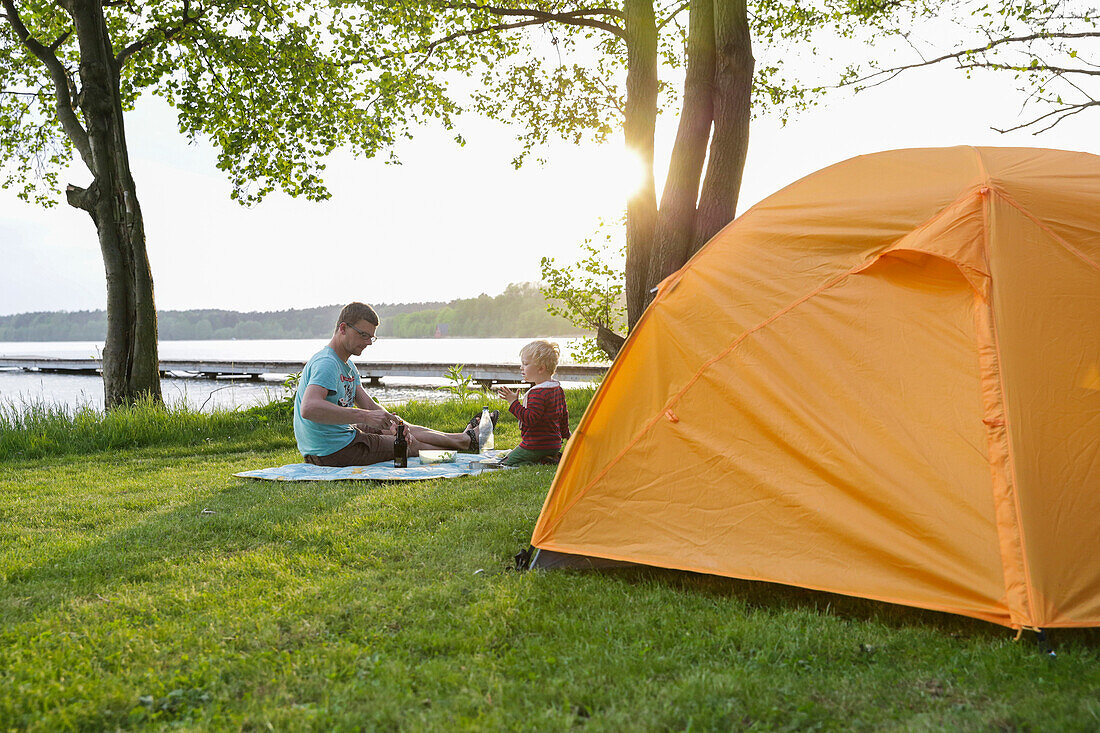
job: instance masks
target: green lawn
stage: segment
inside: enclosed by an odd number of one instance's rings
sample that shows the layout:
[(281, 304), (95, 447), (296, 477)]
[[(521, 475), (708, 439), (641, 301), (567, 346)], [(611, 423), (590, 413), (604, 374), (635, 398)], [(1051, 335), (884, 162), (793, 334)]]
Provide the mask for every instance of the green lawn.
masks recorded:
[[(270, 419), (242, 418), (239, 437), (156, 430), (143, 446), (31, 457), (14, 450), (0, 469), (0, 731), (135, 728), (321, 730), (585, 729), (596, 730), (1100, 730), (1100, 634), (1088, 629), (1055, 633), (1056, 659), (1043, 654), (1030, 636), (1013, 643), (1011, 631), (978, 621), (776, 586), (649, 569), (596, 573), (510, 571), (511, 558), (527, 541), (553, 474), (551, 468), (532, 468), (443, 482), (282, 484), (234, 479), (233, 472), (298, 460), (285, 419), (272, 412)], [(414, 406), (415, 417), (453, 430), (473, 408)], [(502, 420), (497, 445), (516, 442), (516, 422)]]

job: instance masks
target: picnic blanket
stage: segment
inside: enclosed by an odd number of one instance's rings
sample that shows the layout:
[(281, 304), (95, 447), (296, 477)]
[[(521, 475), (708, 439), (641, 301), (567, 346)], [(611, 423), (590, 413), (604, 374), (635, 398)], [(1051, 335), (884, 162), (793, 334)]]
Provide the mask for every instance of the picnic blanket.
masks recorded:
[(411, 481), (477, 475), (485, 471), (505, 468), (491, 465), (503, 451), (489, 450), (480, 454), (462, 453), (457, 454), (455, 462), (421, 465), (419, 457), (409, 457), (407, 468), (394, 468), (391, 461), (365, 466), (341, 467), (326, 467), (303, 463), (290, 464), (282, 466), (235, 473), (235, 477), (280, 481), (331, 481), (346, 480)]

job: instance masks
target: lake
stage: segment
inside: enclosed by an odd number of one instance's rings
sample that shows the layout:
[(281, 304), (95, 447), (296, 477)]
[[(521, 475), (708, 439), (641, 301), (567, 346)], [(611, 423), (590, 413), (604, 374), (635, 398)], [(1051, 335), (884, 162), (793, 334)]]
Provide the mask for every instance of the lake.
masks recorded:
[[(354, 360), (359, 363), (374, 361), (464, 363), (485, 362), (516, 364), (518, 369), (520, 348), (531, 340), (526, 338), (459, 339), (380, 339)], [(269, 375), (259, 382), (225, 379), (166, 378), (162, 380), (162, 391), (166, 402), (206, 409), (213, 407), (247, 407), (283, 397), (282, 376)], [(32, 403), (103, 406), (102, 381), (98, 376), (35, 373), (0, 370), (0, 401), (20, 405)], [(282, 339), (274, 340), (160, 341), (159, 352), (162, 359), (294, 360), (305, 361), (327, 343), (328, 339)], [(0, 357), (22, 357), (98, 358), (102, 349), (101, 342), (0, 342)], [(367, 389), (382, 404), (394, 404), (412, 399), (429, 400), (445, 399), (448, 395), (439, 388), (448, 382), (440, 375), (439, 379), (387, 378), (384, 386)], [(569, 348), (577, 338), (550, 338), (562, 347), (562, 364), (572, 364)]]

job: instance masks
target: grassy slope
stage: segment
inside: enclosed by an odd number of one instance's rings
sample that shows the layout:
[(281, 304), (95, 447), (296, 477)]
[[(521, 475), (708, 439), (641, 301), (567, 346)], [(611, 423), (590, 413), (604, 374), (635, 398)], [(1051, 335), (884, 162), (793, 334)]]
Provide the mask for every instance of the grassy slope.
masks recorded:
[[(297, 460), (290, 439), (265, 423), (255, 435), (39, 459), (9, 458), (0, 473), (0, 729), (96, 729), (172, 725), (190, 729), (432, 729), (479, 728), (561, 730), (581, 725), (596, 730), (727, 729), (1004, 729), (1084, 730), (1100, 728), (1100, 638), (1093, 630), (1060, 632), (1057, 659), (1049, 659), (1027, 640), (1015, 644), (1006, 629), (966, 619), (763, 584), (644, 569), (605, 574), (560, 572), (514, 573), (505, 568), (528, 538), (553, 470), (534, 468), (445, 482), (281, 484), (233, 479), (231, 472)], [(471, 409), (441, 408), (436, 424), (453, 428)], [(516, 441), (515, 422), (504, 419), (499, 432), (502, 445)]]

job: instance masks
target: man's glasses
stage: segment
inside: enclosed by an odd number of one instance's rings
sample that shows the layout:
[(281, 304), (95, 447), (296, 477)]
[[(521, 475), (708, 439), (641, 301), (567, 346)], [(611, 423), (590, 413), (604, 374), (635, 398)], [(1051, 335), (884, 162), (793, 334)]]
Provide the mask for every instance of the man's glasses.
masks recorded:
[(378, 337), (374, 335), (367, 333), (356, 328), (350, 324), (345, 323), (348, 327), (354, 331), (367, 341), (368, 344), (372, 344), (376, 341)]

